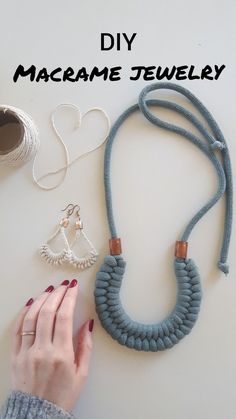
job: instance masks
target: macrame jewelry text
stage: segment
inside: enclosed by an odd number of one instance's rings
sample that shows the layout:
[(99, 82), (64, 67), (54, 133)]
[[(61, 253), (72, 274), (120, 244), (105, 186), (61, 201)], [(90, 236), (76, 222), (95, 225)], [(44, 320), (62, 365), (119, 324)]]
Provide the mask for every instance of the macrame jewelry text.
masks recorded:
[(225, 68), (225, 65), (213, 65), (215, 66), (206, 65), (201, 68), (197, 68), (193, 65), (186, 65), (166, 67), (153, 65), (154, 66), (133, 66), (130, 70), (124, 69), (120, 66), (112, 67), (105, 67), (99, 68), (95, 65), (91, 70), (83, 66), (79, 68), (75, 69), (69, 66), (64, 69), (61, 66), (51, 70), (44, 67), (39, 69), (38, 70), (34, 64), (27, 68), (19, 64), (13, 76), (13, 81), (16, 82), (21, 78), (27, 78), (32, 82), (40, 83), (41, 82), (70, 82), (74, 83), (83, 82), (91, 82), (96, 79), (100, 79), (104, 81), (109, 81), (113, 82), (121, 80), (122, 76), (128, 74), (129, 79), (133, 81), (141, 79), (146, 81), (157, 80), (173, 80), (171, 79), (180, 80), (193, 80), (197, 79), (204, 80), (218, 80), (220, 76)]

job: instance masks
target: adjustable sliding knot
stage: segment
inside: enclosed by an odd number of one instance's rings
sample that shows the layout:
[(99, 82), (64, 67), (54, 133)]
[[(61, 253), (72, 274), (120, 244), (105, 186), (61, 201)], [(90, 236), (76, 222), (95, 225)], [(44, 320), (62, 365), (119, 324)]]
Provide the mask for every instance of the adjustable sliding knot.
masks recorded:
[(212, 150), (216, 150), (217, 149), (222, 150), (226, 147), (225, 146), (222, 142), (218, 141), (214, 141), (210, 146)]

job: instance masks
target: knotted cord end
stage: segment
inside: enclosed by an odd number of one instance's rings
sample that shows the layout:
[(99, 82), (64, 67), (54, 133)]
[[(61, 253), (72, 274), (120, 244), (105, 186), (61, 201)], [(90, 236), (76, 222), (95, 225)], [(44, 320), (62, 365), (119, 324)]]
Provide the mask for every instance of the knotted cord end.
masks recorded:
[(226, 263), (224, 263), (220, 261), (218, 263), (218, 267), (226, 276), (229, 272), (229, 265)]
[(218, 141), (214, 141), (211, 145), (211, 147), (213, 150), (220, 149), (218, 150), (222, 150), (226, 147), (225, 146), (222, 142)]

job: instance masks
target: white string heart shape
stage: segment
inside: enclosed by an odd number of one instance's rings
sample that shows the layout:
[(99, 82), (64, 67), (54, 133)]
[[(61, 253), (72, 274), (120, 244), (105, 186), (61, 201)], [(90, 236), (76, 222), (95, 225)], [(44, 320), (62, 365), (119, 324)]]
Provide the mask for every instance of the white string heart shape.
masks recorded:
[[(33, 162), (32, 173), (33, 179), (35, 184), (42, 189), (47, 190), (51, 190), (55, 189), (61, 185), (65, 179), (67, 172), (68, 168), (82, 157), (87, 155), (101, 147), (107, 139), (108, 135), (110, 131), (110, 119), (108, 115), (104, 109), (98, 107), (94, 107), (89, 109), (82, 115), (79, 108), (73, 104), (65, 103), (63, 104), (59, 104), (51, 114), (51, 123), (54, 130), (58, 139), (62, 145), (64, 150), (65, 156), (65, 165), (57, 170), (48, 172), (37, 179), (35, 173), (36, 154)], [(83, 118), (87, 115), (92, 112), (100, 112), (104, 116), (106, 123), (106, 131), (104, 136), (101, 142), (97, 145), (78, 155), (77, 157), (70, 161), (69, 151), (62, 136), (56, 126), (55, 119), (55, 114), (59, 108), (63, 107), (68, 107), (72, 109), (76, 112), (77, 116), (77, 120), (75, 125), (75, 129), (80, 129), (81, 127)], [(39, 181), (46, 177), (60, 173), (63, 171), (63, 177), (55, 185), (51, 186), (42, 185)]]

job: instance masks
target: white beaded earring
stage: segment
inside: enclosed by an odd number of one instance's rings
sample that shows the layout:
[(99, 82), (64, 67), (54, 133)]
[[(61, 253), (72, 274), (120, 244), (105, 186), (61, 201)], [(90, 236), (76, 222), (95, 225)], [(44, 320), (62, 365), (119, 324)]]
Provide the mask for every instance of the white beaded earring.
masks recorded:
[[(83, 223), (80, 217), (79, 210), (80, 212), (80, 208), (77, 204), (74, 208), (74, 210), (77, 206), (78, 208), (76, 212), (77, 220), (75, 223), (75, 238), (71, 245), (71, 252), (70, 263), (75, 267), (79, 269), (85, 269), (90, 267), (96, 262), (98, 255), (98, 253), (91, 242), (86, 235), (83, 228)], [(73, 249), (78, 241), (82, 241), (80, 240), (83, 239), (86, 247), (88, 248), (87, 253), (83, 256), (80, 257), (76, 255)]]
[[(74, 205), (73, 204), (69, 204), (63, 211), (67, 211), (67, 213), (66, 217), (62, 218), (55, 233), (49, 238), (47, 242), (40, 247), (40, 253), (43, 259), (44, 259), (49, 263), (55, 265), (60, 265), (65, 262), (70, 261), (71, 257), (71, 250), (65, 233), (65, 229), (68, 227), (69, 223), (69, 218), (73, 213), (74, 209)], [(57, 252), (52, 251), (50, 244), (54, 238), (60, 234), (61, 235), (64, 243), (64, 247), (61, 251), (56, 253)]]

